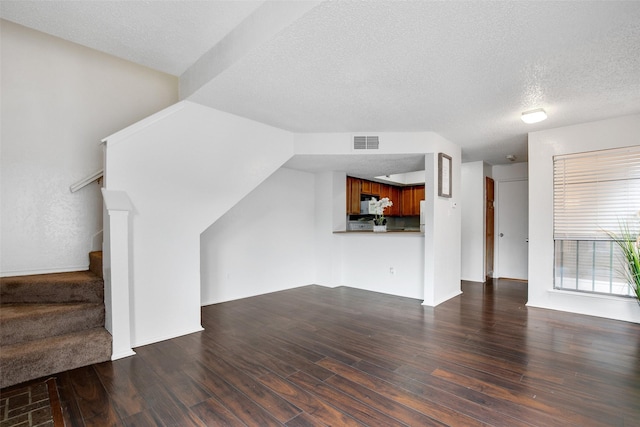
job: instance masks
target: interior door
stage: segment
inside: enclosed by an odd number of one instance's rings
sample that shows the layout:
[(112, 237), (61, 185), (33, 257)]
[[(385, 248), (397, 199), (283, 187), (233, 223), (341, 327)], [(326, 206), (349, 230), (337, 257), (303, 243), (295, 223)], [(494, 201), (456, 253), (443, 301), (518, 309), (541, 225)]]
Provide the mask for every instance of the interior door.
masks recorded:
[(485, 271), (486, 281), (490, 280), (494, 275), (494, 259), (495, 231), (494, 224), (495, 220), (494, 199), (495, 201), (494, 192), (494, 181), (491, 177), (486, 177), (485, 182), (485, 222), (486, 220), (485, 229)]
[(527, 280), (528, 276), (528, 180), (515, 180), (513, 181), (499, 181), (498, 187), (498, 277)]

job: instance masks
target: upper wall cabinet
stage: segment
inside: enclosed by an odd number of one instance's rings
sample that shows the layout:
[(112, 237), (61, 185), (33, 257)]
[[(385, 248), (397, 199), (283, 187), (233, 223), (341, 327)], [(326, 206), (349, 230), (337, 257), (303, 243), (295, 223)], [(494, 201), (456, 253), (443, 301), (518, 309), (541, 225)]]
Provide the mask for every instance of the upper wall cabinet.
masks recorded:
[(361, 193), (366, 194), (372, 194), (372, 182), (370, 181), (364, 180), (360, 180), (361, 184), (360, 189), (361, 189)]
[(347, 176), (346, 186), (346, 209), (348, 215), (354, 215), (360, 213), (360, 202), (361, 184), (361, 180), (359, 179)]
[(404, 187), (379, 183), (347, 176), (346, 187), (346, 206), (347, 214), (352, 215), (356, 215), (360, 213), (360, 206), (361, 196), (372, 196), (378, 198), (388, 197), (394, 204), (384, 212), (388, 216), (414, 216), (420, 214), (420, 201), (425, 199), (425, 185), (419, 185)]
[(398, 216), (402, 215), (402, 195), (400, 187), (386, 184), (381, 184), (380, 198), (383, 198), (387, 197), (394, 204), (386, 210), (385, 214), (388, 216)]
[(425, 185), (418, 185), (416, 186), (402, 187), (402, 216), (409, 216), (420, 215), (420, 201), (425, 199)]

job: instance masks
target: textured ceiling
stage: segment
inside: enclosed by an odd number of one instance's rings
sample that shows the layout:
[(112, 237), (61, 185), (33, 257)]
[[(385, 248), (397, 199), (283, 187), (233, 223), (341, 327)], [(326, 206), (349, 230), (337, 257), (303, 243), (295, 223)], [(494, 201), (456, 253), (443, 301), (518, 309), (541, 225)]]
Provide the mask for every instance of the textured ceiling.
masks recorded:
[(117, 1), (112, 0), (56, 1), (31, 0), (9, 1), (1, 0), (0, 5), (0, 17), (16, 23), (170, 74), (178, 76), (182, 73), (256, 9), (263, 1)]
[[(211, 80), (188, 97), (194, 101), (295, 132), (434, 131), (462, 147), (464, 161), (484, 160), (493, 164), (507, 163), (506, 154), (516, 154), (519, 161), (526, 161), (527, 132), (586, 122), (640, 112), (640, 2), (537, 2), (334, 1), (321, 3), (276, 34), (253, 42)], [(252, 30), (242, 19), (247, 16), (255, 18), (260, 2), (58, 2), (2, 2), (1, 17), (173, 74), (182, 75), (202, 55), (213, 48), (232, 29)], [(525, 125), (519, 118), (522, 111), (541, 107), (547, 109), (549, 120), (535, 125)], [(223, 47), (234, 44), (227, 39)]]
[(400, 172), (407, 172), (424, 170), (425, 163), (425, 159), (424, 155), (417, 155), (397, 154), (391, 155), (360, 154), (356, 155), (301, 155), (295, 156), (283, 166), (293, 169), (306, 171), (315, 173), (319, 172), (336, 171), (348, 171), (349, 175), (361, 178), (373, 179), (377, 176), (390, 175)]

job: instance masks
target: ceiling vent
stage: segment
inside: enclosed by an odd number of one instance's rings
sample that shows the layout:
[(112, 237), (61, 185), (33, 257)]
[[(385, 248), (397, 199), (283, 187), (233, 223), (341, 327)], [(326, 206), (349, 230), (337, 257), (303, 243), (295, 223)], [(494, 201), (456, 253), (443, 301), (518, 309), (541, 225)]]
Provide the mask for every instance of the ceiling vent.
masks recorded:
[(375, 150), (379, 149), (379, 136), (354, 136), (353, 150)]

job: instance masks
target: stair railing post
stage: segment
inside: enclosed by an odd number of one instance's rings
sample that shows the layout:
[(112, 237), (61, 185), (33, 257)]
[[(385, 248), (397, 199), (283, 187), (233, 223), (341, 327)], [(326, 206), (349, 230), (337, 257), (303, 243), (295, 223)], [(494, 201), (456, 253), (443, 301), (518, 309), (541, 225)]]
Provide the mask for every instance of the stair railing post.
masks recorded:
[(127, 194), (122, 191), (107, 190), (102, 188), (103, 197), (108, 216), (105, 220), (104, 260), (105, 300), (105, 326), (112, 335), (112, 361), (136, 354), (131, 348), (131, 323), (130, 300), (131, 286), (130, 282), (129, 229), (129, 213), (133, 210), (133, 206)]

